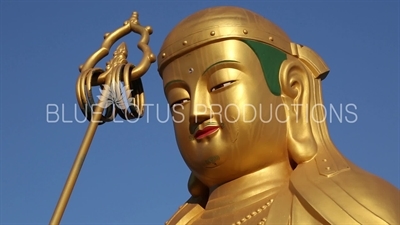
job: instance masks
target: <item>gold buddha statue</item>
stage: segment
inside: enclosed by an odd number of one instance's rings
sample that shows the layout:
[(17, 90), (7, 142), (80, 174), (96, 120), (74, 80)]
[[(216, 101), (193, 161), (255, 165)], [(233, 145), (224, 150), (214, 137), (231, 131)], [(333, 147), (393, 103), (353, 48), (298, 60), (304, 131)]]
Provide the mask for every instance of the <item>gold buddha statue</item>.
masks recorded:
[(158, 58), (158, 66), (163, 82), (166, 97), (171, 108), (178, 147), (183, 158), (192, 173), (188, 184), (191, 197), (165, 224), (358, 224), (399, 224), (399, 190), (387, 182), (359, 168), (341, 155), (330, 139), (324, 117), (321, 92), (321, 83), (330, 71), (323, 60), (310, 48), (294, 43), (279, 27), (256, 13), (238, 7), (214, 7), (197, 12), (180, 22), (165, 39)]

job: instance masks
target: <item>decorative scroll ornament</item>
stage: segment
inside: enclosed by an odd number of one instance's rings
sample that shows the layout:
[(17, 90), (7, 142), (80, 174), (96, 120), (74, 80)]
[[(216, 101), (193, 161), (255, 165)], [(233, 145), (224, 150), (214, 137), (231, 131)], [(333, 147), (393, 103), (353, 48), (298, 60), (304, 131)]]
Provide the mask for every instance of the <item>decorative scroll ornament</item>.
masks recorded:
[[(104, 40), (99, 50), (90, 56), (87, 60), (79, 69), (81, 72), (77, 82), (76, 89), (77, 100), (82, 111), (88, 120), (94, 122), (101, 124), (111, 121), (118, 115), (127, 120), (142, 117), (144, 110), (144, 91), (140, 77), (144, 75), (149, 68), (151, 63), (155, 62), (156, 57), (151, 51), (148, 45), (149, 41), (149, 35), (153, 32), (150, 26), (144, 27), (139, 24), (137, 12), (133, 12), (131, 18), (124, 22), (123, 26), (111, 33), (104, 34)], [(105, 70), (93, 67), (102, 59), (108, 55), (110, 49), (114, 43), (124, 36), (131, 32), (140, 34), (141, 38), (138, 44), (138, 48), (144, 53), (140, 63), (136, 67), (127, 61), (128, 51), (125, 43), (121, 43), (115, 51), (112, 59), (107, 62)], [(91, 90), (95, 86), (101, 86), (101, 93), (98, 104), (96, 103)], [(99, 121), (94, 121), (93, 118), (95, 107), (100, 107), (103, 109)]]

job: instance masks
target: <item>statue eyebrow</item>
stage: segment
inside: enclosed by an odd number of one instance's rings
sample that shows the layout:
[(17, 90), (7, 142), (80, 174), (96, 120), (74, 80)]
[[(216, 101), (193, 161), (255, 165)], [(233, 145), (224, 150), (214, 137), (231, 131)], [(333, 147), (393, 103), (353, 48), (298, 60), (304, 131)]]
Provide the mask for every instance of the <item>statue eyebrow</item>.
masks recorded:
[(202, 74), (202, 75), (206, 74), (208, 70), (209, 70), (213, 67), (219, 64), (224, 63), (233, 63), (231, 62), (235, 63), (239, 63), (239, 61), (233, 60), (221, 60), (223, 61), (219, 61), (215, 63), (214, 63), (207, 68), (205, 70)]
[(185, 83), (185, 81), (181, 80), (173, 80), (169, 82), (164, 86), (164, 90), (165, 92), (168, 86), (173, 84), (176, 83)]
[(164, 91), (169, 85), (176, 83), (187, 83), (183, 80), (171, 80), (171, 81), (167, 83), (164, 87)]

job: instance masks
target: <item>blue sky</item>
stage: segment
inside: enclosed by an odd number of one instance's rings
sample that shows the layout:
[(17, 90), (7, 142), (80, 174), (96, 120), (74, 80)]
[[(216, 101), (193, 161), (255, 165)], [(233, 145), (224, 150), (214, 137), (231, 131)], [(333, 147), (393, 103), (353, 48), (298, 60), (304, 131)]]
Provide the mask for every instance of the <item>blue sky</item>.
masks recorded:
[[(328, 124), (331, 137), (336, 145), (347, 158), (366, 170), (381, 177), (400, 188), (399, 127), (399, 1), (171, 1), (133, 1), (1, 1), (1, 62), (0, 66), (1, 88), (1, 130), (0, 224), (47, 224), (50, 218), (88, 124), (76, 121), (83, 119), (75, 99), (75, 83), (79, 74), (78, 67), (100, 46), (104, 33), (112, 31), (121, 25), (134, 11), (138, 11), (142, 25), (151, 25), (154, 31), (150, 43), (152, 50), (157, 54), (166, 35), (183, 18), (203, 8), (220, 5), (236, 5), (255, 11), (279, 25), (294, 42), (306, 45), (319, 53), (332, 70), (323, 83), (324, 104), (338, 110), (342, 104), (344, 114), (352, 123), (338, 119), (334, 114)], [(165, 123), (157, 122), (168, 118), (166, 101), (163, 94), (162, 85), (155, 63), (142, 79), (146, 96), (146, 103), (156, 105), (148, 110), (149, 114), (136, 123), (120, 122), (109, 123), (99, 127), (62, 221), (63, 224), (162, 224), (189, 196), (186, 186), (189, 171), (181, 158), (176, 145), (171, 118)], [(129, 61), (137, 64), (142, 54), (136, 47), (139, 36), (132, 34), (124, 39), (129, 49)], [(351, 110), (356, 113), (357, 117), (345, 111), (345, 106), (351, 104), (356, 105)], [(58, 121), (55, 111), (58, 107)], [(97, 65), (104, 68), (104, 63)]]

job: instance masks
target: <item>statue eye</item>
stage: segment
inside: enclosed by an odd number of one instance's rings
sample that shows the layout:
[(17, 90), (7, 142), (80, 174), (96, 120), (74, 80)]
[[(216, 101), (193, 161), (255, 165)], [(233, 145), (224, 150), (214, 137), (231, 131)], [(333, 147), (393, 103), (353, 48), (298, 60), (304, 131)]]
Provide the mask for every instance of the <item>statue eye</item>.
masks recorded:
[(217, 85), (210, 89), (212, 90), (209, 91), (213, 92), (220, 89), (228, 86), (234, 83), (235, 82), (237, 81), (233, 80), (232, 81), (228, 81)]
[(176, 106), (180, 106), (183, 107), (183, 103), (184, 104), (190, 101), (190, 100), (189, 98), (185, 98), (174, 102), (171, 104), (170, 103), (170, 108), (172, 109), (178, 107)]

